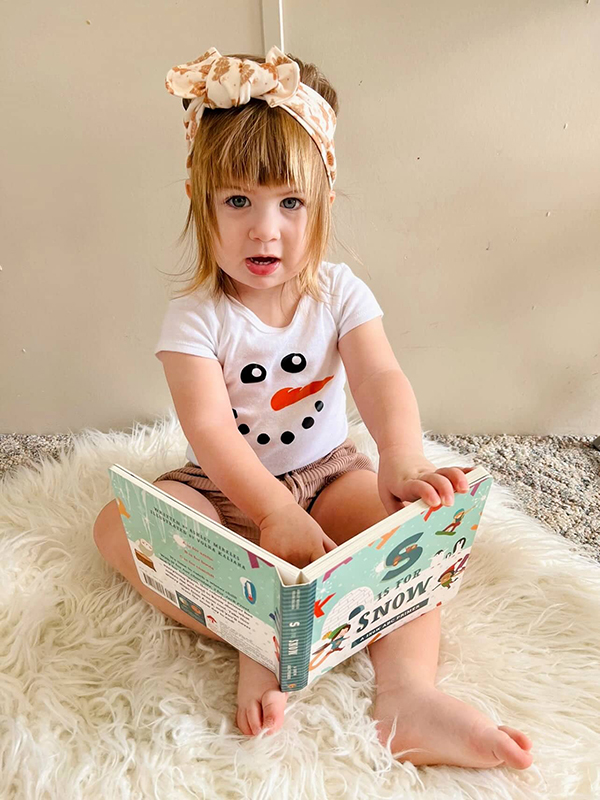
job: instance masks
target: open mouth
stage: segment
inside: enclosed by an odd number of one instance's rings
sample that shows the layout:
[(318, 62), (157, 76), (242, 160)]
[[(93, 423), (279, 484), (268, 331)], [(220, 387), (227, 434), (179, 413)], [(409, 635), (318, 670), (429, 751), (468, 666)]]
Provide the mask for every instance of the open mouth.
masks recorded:
[(257, 275), (267, 275), (271, 274), (276, 270), (280, 263), (280, 260), (276, 258), (246, 258), (245, 261), (246, 265), (250, 272)]

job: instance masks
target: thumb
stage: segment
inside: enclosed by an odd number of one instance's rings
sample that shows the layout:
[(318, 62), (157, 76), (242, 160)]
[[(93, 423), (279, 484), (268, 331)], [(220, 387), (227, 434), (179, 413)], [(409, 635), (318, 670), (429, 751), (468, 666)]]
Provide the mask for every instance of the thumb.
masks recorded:
[(327, 553), (334, 549), (338, 546), (336, 542), (331, 539), (327, 534), (323, 533), (323, 545)]
[(326, 554), (326, 552), (322, 544), (316, 546), (313, 550), (310, 555), (310, 559), (309, 563), (313, 563)]

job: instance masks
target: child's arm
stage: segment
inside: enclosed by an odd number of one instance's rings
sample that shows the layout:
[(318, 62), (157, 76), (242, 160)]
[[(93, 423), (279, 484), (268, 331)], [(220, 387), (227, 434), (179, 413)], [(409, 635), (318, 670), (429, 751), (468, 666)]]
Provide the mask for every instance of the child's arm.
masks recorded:
[(232, 422), (225, 425), (209, 424), (195, 428), (188, 439), (205, 472), (209, 477), (233, 503), (238, 508), (259, 526), (266, 517), (282, 506), (290, 504), (294, 499), (289, 490), (268, 471)]
[(316, 560), (335, 547), (335, 542), (326, 535), (319, 525), (296, 501), (289, 489), (266, 469), (233, 423), (219, 426), (214, 425), (198, 428), (191, 438), (190, 443), (205, 472), (233, 503), (255, 522), (260, 529), (260, 546), (291, 564), (301, 568)]
[(205, 473), (238, 508), (259, 526), (264, 518), (278, 508), (293, 501), (290, 491), (268, 471), (237, 429), (220, 364), (217, 360), (173, 351), (161, 351), (160, 356), (178, 417), (184, 433)]
[(352, 329), (338, 341), (338, 346), (346, 371), (351, 392), (364, 422), (376, 442), (380, 456), (384, 451), (393, 449), (406, 460), (413, 459), (427, 462), (423, 452), (421, 424), (417, 401), (409, 381), (402, 371), (386, 336), (380, 316)]
[(378, 482), (380, 497), (386, 509), (390, 514), (420, 497), (431, 505), (452, 504), (455, 491), (464, 492), (468, 489), (467, 478), (459, 467), (437, 469), (424, 455), (420, 417), (416, 398), (409, 381), (400, 368), (384, 330), (380, 316), (352, 329), (339, 340), (338, 347), (347, 373), (350, 389), (362, 418), (376, 442), (380, 456)]

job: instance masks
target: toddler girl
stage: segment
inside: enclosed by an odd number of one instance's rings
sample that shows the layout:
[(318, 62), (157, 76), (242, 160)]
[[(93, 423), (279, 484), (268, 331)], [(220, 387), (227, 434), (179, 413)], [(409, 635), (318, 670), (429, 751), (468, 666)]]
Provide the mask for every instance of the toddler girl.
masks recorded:
[[(192, 228), (199, 249), (189, 286), (168, 304), (157, 349), (188, 446), (185, 465), (158, 477), (155, 485), (300, 568), (419, 497), (432, 506), (452, 504), (454, 491), (467, 491), (466, 474), (458, 467), (438, 469), (424, 457), (419, 413), (412, 388), (399, 366), (381, 325), (383, 312), (370, 289), (346, 265), (323, 261), (329, 240), (336, 165), (333, 140), (338, 105), (336, 92), (318, 69), (272, 47), (266, 57), (223, 56), (213, 47), (194, 61), (174, 67), (166, 77), (167, 90), (182, 99), (188, 151), (186, 191), (191, 203), (184, 234)], [(378, 685), (374, 713), (381, 742), (386, 743), (396, 720), (391, 750), (412, 763), (488, 767), (504, 764), (523, 770), (531, 764), (531, 742), (521, 731), (495, 724), (482, 713), (434, 688), (440, 636), (440, 609), (425, 614), (373, 643), (369, 649)], [(247, 736), (282, 727), (286, 697), (273, 673), (240, 652), (237, 725)], [(183, 624), (213, 639), (220, 637), (139, 582), (114, 500), (99, 514), (94, 534), (102, 554), (154, 605)], [(379, 449), (379, 470), (348, 438), (344, 387), (346, 374), (356, 404)]]

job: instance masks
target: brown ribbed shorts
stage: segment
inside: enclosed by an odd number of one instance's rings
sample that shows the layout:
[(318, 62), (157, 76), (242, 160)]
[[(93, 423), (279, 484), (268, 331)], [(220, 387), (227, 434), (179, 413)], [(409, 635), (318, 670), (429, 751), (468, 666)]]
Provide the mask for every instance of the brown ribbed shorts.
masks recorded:
[[(365, 469), (377, 472), (368, 455), (359, 452), (351, 439), (347, 438), (344, 442), (327, 455), (303, 467), (275, 477), (287, 486), (300, 506), (309, 512), (318, 495), (324, 488), (346, 472)], [(259, 543), (260, 530), (253, 520), (244, 515), (219, 489), (206, 475), (201, 468), (188, 461), (184, 467), (164, 473), (154, 481), (170, 480), (185, 483), (198, 491), (207, 498), (216, 509), (222, 524), (253, 542)]]

